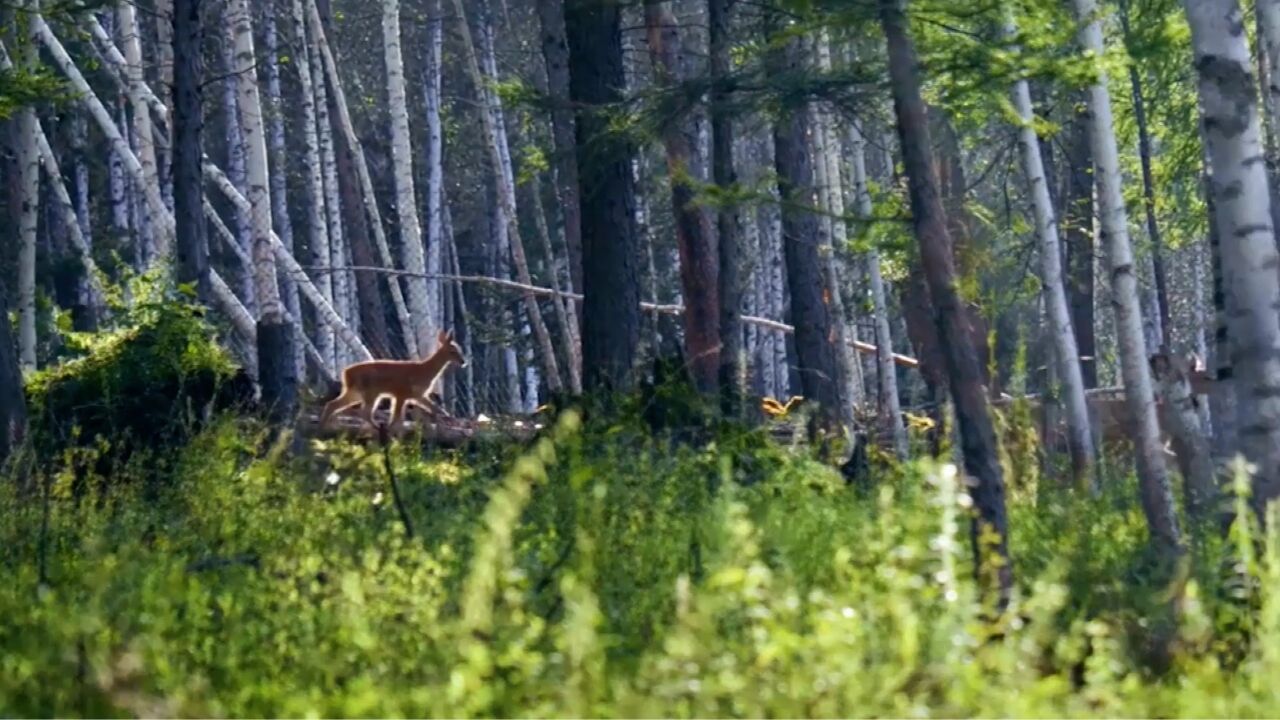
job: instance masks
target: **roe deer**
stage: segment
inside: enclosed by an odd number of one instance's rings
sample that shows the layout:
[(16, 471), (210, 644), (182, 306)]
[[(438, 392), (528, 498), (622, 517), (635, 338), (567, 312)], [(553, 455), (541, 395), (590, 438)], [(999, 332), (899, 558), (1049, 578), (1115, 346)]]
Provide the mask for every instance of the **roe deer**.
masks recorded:
[(342, 373), (342, 393), (325, 405), (319, 421), (320, 428), (324, 428), (333, 415), (358, 404), (362, 405), (361, 418), (373, 427), (373, 410), (379, 399), (385, 396), (392, 397), (389, 428), (398, 428), (403, 421), (408, 403), (416, 403), (431, 413), (448, 414), (427, 395), (450, 364), (466, 367), (466, 360), (451, 331), (440, 331), (437, 338), (439, 346), (434, 353), (421, 361), (374, 360), (355, 363), (345, 368)]

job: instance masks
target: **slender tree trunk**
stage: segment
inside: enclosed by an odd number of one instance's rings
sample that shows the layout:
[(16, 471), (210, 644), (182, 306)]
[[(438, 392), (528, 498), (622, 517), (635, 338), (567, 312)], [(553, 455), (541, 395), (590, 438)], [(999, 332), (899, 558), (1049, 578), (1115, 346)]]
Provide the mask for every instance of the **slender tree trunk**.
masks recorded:
[(559, 274), (555, 270), (555, 252), (548, 227), (538, 180), (535, 176), (528, 184), (533, 217), (536, 231), (550, 270), (549, 284), (557, 293), (552, 299), (552, 307), (564, 338), (564, 348), (571, 391), (576, 394), (581, 394), (580, 362), (576, 357), (577, 352), (576, 319), (572, 319), (567, 308), (573, 305), (572, 301), (567, 301), (559, 294), (562, 290)]
[(1213, 178), (1213, 187), (1229, 321), (1230, 344), (1237, 394), (1240, 450), (1256, 466), (1253, 499), (1260, 512), (1280, 494), (1280, 315), (1280, 279), (1274, 270), (1280, 263), (1270, 216), (1269, 189), (1264, 166), (1256, 161), (1263, 155), (1256, 93), (1239, 6), (1235, 1), (1185, 0), (1190, 25)]
[[(805, 108), (791, 108), (778, 122), (774, 129), (775, 163), (782, 200), (782, 244), (791, 303), (790, 308), (801, 383), (805, 397), (818, 403), (822, 420), (828, 425), (841, 422), (843, 399), (840, 394), (837, 337), (832, 325), (841, 321), (834, 313), (831, 301), (837, 289), (830, 285), (820, 248), (820, 218), (811, 208), (816, 194), (814, 164), (809, 152), (810, 112)], [(801, 40), (792, 38), (778, 54), (775, 70), (779, 75), (799, 72), (805, 66)]]
[[(742, 413), (745, 393), (747, 352), (743, 347), (742, 309), (743, 293), (741, 278), (741, 229), (736, 208), (721, 206), (717, 214), (718, 255), (720, 358), (719, 379), (722, 412), (733, 417)], [(733, 152), (734, 144), (734, 128), (728, 103), (730, 98), (724, 88), (731, 70), (729, 0), (708, 0), (710, 66), (712, 89), (709, 98), (713, 181), (723, 191), (729, 190), (736, 182)]]
[[(527, 285), (532, 283), (523, 243), (519, 231), (519, 222), (515, 198), (514, 175), (511, 171), (501, 101), (486, 81), (494, 82), (498, 80), (492, 45), (492, 30), (486, 11), (482, 11), (480, 51), (484, 56), (477, 59), (477, 48), (472, 39), (463, 0), (453, 0), (454, 8), (459, 20), (459, 29), (463, 40), (464, 62), (478, 96), (485, 106), (481, 114), (503, 222), (507, 226), (511, 259), (519, 282)], [(560, 392), (562, 385), (559, 370), (550, 336), (534, 296), (526, 293), (523, 297), (525, 309), (535, 337), (548, 388), (553, 392)]]
[[(413, 153), (401, 43), (399, 0), (382, 0), (382, 22), (391, 132), (391, 151), (403, 265), (409, 272), (426, 273), (426, 267), (414, 180)], [(431, 307), (427, 282), (422, 278), (408, 278), (408, 302), (416, 334), (415, 345), (423, 355), (434, 350), (436, 327), (430, 323)]]
[[(223, 20), (226, 24), (222, 40), (225, 77), (223, 84), (224, 141), (226, 146), (226, 173), (237, 191), (247, 196), (244, 141), (239, 117), (237, 81), (235, 75), (236, 62), (234, 54), (234, 41), (229, 32), (231, 27), (230, 4), (224, 6)], [(236, 210), (234, 214), (234, 228), (238, 242), (246, 253), (252, 253), (252, 234), (251, 219), (247, 210)], [(245, 267), (237, 280), (240, 296), (250, 311), (256, 313), (258, 308), (252, 267)]]
[(174, 0), (172, 21), (173, 51), (174, 146), (173, 163), (177, 266), (179, 282), (196, 284), (200, 298), (207, 303), (211, 300), (209, 265), (209, 250), (203, 213), (204, 197), (202, 176), (203, 136), (203, 100), (204, 84), (202, 0)]
[(1255, 10), (1259, 39), (1259, 79), (1262, 89), (1266, 121), (1266, 152), (1267, 172), (1270, 183), (1273, 227), (1280, 219), (1280, 77), (1276, 77), (1280, 70), (1280, 0), (1257, 0)]
[(565, 3), (561, 0), (538, 0), (536, 4), (541, 33), (541, 45), (547, 73), (549, 94), (552, 102), (551, 119), (555, 154), (553, 163), (558, 194), (561, 203), (565, 242), (567, 246), (571, 289), (582, 288), (582, 264), (581, 209), (578, 182), (578, 167), (575, 149), (575, 120), (570, 98), (569, 50), (565, 34), (564, 15)]
[(4, 466), (9, 457), (22, 446), (26, 434), (27, 418), (21, 371), (10, 324), (7, 320), (8, 313), (3, 300), (7, 295), (4, 278), (0, 273), (0, 313), (7, 321), (0, 322), (0, 467)]
[(1088, 125), (1090, 116), (1086, 101), (1080, 100), (1073, 112), (1066, 131), (1067, 181), (1063, 201), (1065, 209), (1064, 233), (1066, 242), (1067, 286), (1072, 325), (1075, 333), (1085, 388), (1094, 388), (1098, 386), (1094, 314), (1094, 269), (1092, 164)]
[(277, 280), (275, 251), (272, 241), (272, 207), (265, 131), (257, 78), (252, 22), (247, 0), (230, 0), (229, 18), (234, 39), (237, 100), (245, 149), (246, 180), (250, 210), (255, 283), (254, 287), (259, 306), (257, 337), (259, 376), (263, 403), (274, 418), (282, 420), (288, 417), (296, 406), (298, 381), (294, 349), (294, 328), (288, 323)]
[[(123, 1), (117, 5), (117, 20), (122, 39), (124, 57), (126, 61), (125, 72), (132, 115), (132, 128), (137, 141), (137, 155), (143, 169), (143, 182), (160, 188), (160, 182), (157, 167), (157, 156), (150, 111), (145, 98), (142, 55), (140, 34), (133, 2)], [(148, 265), (166, 261), (170, 252), (170, 239), (156, 228), (162, 224), (144, 208), (139, 238), (143, 250), (142, 255)]]
[[(997, 576), (1001, 608), (1006, 605), (1014, 577), (1008, 551), (1004, 485), (995, 434), (982, 377), (981, 362), (967, 330), (964, 309), (955, 287), (955, 270), (947, 224), (936, 177), (924, 101), (921, 96), (915, 48), (908, 32), (905, 14), (899, 0), (879, 0), (880, 18), (887, 40), (890, 78), (905, 170), (907, 174), (914, 229), (930, 291), (938, 333), (947, 346), (946, 363), (961, 440), (965, 470), (975, 481), (970, 492), (977, 512), (971, 531), (980, 571), (984, 565)], [(995, 558), (982, 557), (981, 535), (986, 531), (996, 534)]]
[[(37, 238), (39, 211), (39, 156), (36, 138), (37, 117), (34, 108), (28, 106), (18, 109), (12, 130), (17, 172), (16, 180), (18, 203), (17, 231), (19, 242), (17, 275), (18, 317), (18, 361), (23, 372), (35, 371), (37, 365), (36, 298), (36, 274)], [(34, 70), (38, 62), (37, 46), (25, 37), (18, 47), (17, 65), (28, 71)], [(37, 0), (26, 0), (24, 11), (34, 14), (38, 9)], [(7, 323), (7, 314), (0, 318), (0, 323)]]
[[(1127, 404), (1133, 421), (1133, 434), (1142, 504), (1154, 545), (1166, 557), (1181, 553), (1181, 538), (1161, 443), (1146, 345), (1143, 336), (1138, 286), (1132, 249), (1129, 240), (1127, 215), (1122, 196), (1122, 182), (1106, 71), (1099, 67), (1093, 84), (1089, 87), (1090, 135), (1102, 233), (1110, 272), (1116, 332)], [(1104, 55), (1103, 37), (1095, 0), (1073, 0), (1080, 23), (1079, 41), (1085, 52), (1098, 59)]]
[[(1055, 368), (1062, 392), (1062, 400), (1068, 425), (1068, 444), (1076, 481), (1097, 484), (1092, 475), (1094, 449), (1077, 346), (1064, 287), (1057, 223), (1049, 191), (1049, 179), (1045, 172), (1036, 131), (1029, 85), (1025, 79), (1018, 79), (1012, 88), (1013, 103), (1021, 124), (1019, 130), (1024, 170), (1032, 198), (1040, 256), (1042, 287), (1049, 332), (1057, 362)], [(1005, 36), (1013, 39), (1017, 33), (1012, 9), (1006, 7)]]
[[(443, 20), (440, 0), (430, 2), (427, 31), (428, 35), (424, 73), (424, 93), (427, 134), (426, 162), (427, 166), (426, 217), (426, 254), (424, 262), (428, 274), (442, 273), (444, 180), (443, 133), (441, 114), (443, 47)], [(442, 305), (451, 291), (436, 280), (429, 280), (427, 285), (428, 313), (427, 323), (433, 327), (445, 327)]]
[[(906, 460), (909, 452), (909, 440), (903, 420), (893, 355), (893, 343), (885, 288), (878, 249), (872, 248), (867, 254), (867, 271), (874, 309), (879, 408), (880, 423), (890, 434), (895, 454), (899, 460)], [(870, 193), (866, 160), (866, 138), (857, 124), (850, 122), (848, 128), (852, 157), (853, 186), (858, 216), (869, 222), (873, 214), (872, 199)]]
[(610, 130), (609, 106), (620, 101), (625, 82), (619, 5), (584, 0), (567, 0), (565, 7), (565, 31), (569, 50), (570, 100), (584, 110), (577, 116), (575, 149), (579, 174), (579, 198), (581, 203), (583, 320), (583, 351), (584, 387), (589, 391), (628, 388), (638, 343), (640, 326), (637, 229), (634, 215), (636, 187), (630, 170), (634, 149), (628, 139)]
[[(709, 216), (702, 207), (695, 204), (697, 179), (694, 168), (697, 138), (696, 124), (687, 112), (681, 119), (666, 124), (662, 131), (676, 232), (683, 303), (687, 310), (683, 316), (687, 360), (697, 388), (704, 394), (716, 392), (720, 363), (720, 343), (717, 254)], [(645, 0), (646, 35), (651, 63), (660, 85), (669, 88), (681, 83), (685, 78), (679, 23), (668, 0)]]
[[(297, 39), (291, 64), (297, 69), (300, 91), (300, 106), (304, 146), (305, 182), (307, 205), (307, 243), (313, 264), (320, 268), (313, 280), (322, 295), (330, 304), (334, 303), (332, 274), (324, 269), (330, 264), (330, 236), (328, 224), (323, 171), (325, 167), (321, 157), (318, 123), (316, 92), (313, 82), (313, 50), (306, 31), (306, 22), (301, 0), (290, 0), (291, 20)], [(333, 330), (325, 323), (320, 322), (316, 324), (316, 344), (318, 353), (331, 371), (335, 370), (335, 348)], [(328, 120), (326, 108), (324, 115)]]
[[(332, 107), (352, 158), (369, 227), (383, 265), (389, 268), (395, 267), (385, 235), (380, 212), (362, 145), (354, 129), (335, 60), (327, 42), (323, 23), (314, 0), (310, 4), (310, 18), (312, 33), (321, 62), (329, 83), (328, 89), (332, 94)], [(419, 355), (413, 323), (398, 280), (390, 274), (387, 279), (408, 356), (415, 357)]]
[[(264, 12), (265, 70), (268, 116), (268, 151), (271, 168), (270, 185), (273, 225), (288, 250), (296, 256), (297, 252), (287, 196), (287, 150), (279, 65), (279, 38), (275, 9)], [(300, 379), (305, 377), (306, 366), (304, 335), (301, 319), (300, 298), (296, 280), (285, 274), (280, 274), (280, 286), (287, 315), (298, 320), (294, 325), (295, 376)]]

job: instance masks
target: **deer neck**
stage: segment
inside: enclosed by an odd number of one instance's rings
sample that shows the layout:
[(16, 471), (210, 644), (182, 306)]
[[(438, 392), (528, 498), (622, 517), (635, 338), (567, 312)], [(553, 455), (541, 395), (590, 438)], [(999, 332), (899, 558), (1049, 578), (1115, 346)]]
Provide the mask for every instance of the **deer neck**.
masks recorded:
[(445, 356), (442, 348), (419, 362), (418, 364), (424, 373), (433, 377), (440, 374), (445, 368), (449, 364), (450, 360)]

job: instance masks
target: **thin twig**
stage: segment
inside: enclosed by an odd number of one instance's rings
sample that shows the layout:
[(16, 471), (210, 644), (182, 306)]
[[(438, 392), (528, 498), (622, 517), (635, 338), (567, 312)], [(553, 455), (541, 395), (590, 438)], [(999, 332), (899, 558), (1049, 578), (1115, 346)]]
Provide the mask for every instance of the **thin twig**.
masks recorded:
[(394, 502), (406, 532), (406, 537), (410, 539), (414, 538), (414, 531), (409, 513), (403, 502), (391, 461), (389, 453), (388, 427), (389, 423), (383, 423), (378, 426), (379, 432), (379, 440), (382, 447), (384, 464), (385, 469), (390, 482)]

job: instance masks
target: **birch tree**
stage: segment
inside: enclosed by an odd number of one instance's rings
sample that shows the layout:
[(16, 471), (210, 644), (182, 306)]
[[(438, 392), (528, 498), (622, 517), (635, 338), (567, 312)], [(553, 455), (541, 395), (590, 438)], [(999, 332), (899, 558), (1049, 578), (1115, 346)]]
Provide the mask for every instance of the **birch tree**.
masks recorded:
[[(1116, 332), (1126, 399), (1133, 421), (1133, 436), (1142, 504), (1154, 545), (1165, 555), (1181, 553), (1181, 538), (1161, 443), (1146, 344), (1143, 335), (1142, 315), (1133, 253), (1129, 237), (1127, 212), (1123, 200), (1121, 176), (1110, 94), (1105, 69), (1099, 65), (1088, 91), (1090, 133), (1098, 211), (1111, 282)], [(1085, 52), (1097, 59), (1104, 56), (1103, 34), (1095, 0), (1073, 0), (1080, 25), (1079, 42)]]
[[(427, 187), (425, 195), (426, 217), (426, 252), (424, 263), (428, 275), (441, 273), (443, 267), (443, 204), (445, 200), (444, 180), (443, 129), (441, 116), (443, 61), (443, 20), (440, 0), (431, 0), (427, 24), (427, 38), (424, 69), (424, 106), (427, 131), (426, 161), (427, 167)], [(435, 327), (444, 327), (443, 305), (447, 291), (437, 279), (427, 279), (428, 322)]]
[[(396, 198), (396, 207), (404, 268), (412, 273), (424, 274), (426, 270), (414, 180), (413, 157), (400, 34), (400, 0), (382, 0), (382, 20), (391, 134), (391, 150)], [(423, 277), (409, 278), (408, 287), (409, 310), (414, 319), (415, 345), (423, 355), (434, 349), (435, 335), (440, 328), (431, 323), (432, 310), (427, 283)]]
[[(39, 208), (39, 155), (36, 140), (37, 117), (34, 108), (28, 106), (18, 109), (15, 120), (15, 147), (19, 209), (17, 226), (19, 244), (18, 263), (18, 362), (24, 372), (34, 371), (37, 365), (36, 298), (36, 263)], [(29, 27), (18, 49), (18, 66), (25, 69), (33, 69), (38, 61), (36, 45)], [(38, 0), (28, 0), (24, 10), (37, 19)], [(0, 322), (8, 322), (5, 316)]]
[(230, 0), (229, 17), (233, 37), (238, 109), (244, 143), (246, 174), (252, 234), (252, 255), (254, 262), (254, 288), (259, 307), (257, 335), (259, 378), (264, 403), (277, 418), (286, 417), (296, 402), (297, 377), (293, 347), (293, 329), (287, 321), (279, 290), (273, 242), (272, 209), (265, 129), (256, 71), (257, 61), (255, 53), (252, 21), (247, 0)]
[(1257, 160), (1263, 156), (1257, 99), (1241, 10), (1236, 0), (1186, 0), (1185, 7), (1191, 29), (1208, 152), (1213, 174), (1212, 193), (1216, 209), (1224, 287), (1229, 312), (1229, 330), (1239, 424), (1238, 435), (1241, 452), (1256, 466), (1253, 499), (1259, 511), (1280, 494), (1280, 315), (1280, 279), (1274, 270), (1280, 263), (1271, 222), (1268, 180), (1264, 165)]
[[(117, 6), (117, 21), (122, 41), (129, 102), (132, 112), (132, 130), (137, 142), (137, 156), (142, 165), (144, 183), (160, 188), (156, 157), (155, 136), (152, 129), (151, 116), (144, 89), (143, 64), (140, 35), (134, 4), (131, 0), (122, 0)], [(150, 264), (166, 261), (169, 256), (171, 238), (157, 228), (161, 224), (150, 209), (146, 209), (141, 217), (143, 221), (139, 229), (139, 237), (146, 262)]]
[[(1039, 141), (1035, 128), (1030, 88), (1026, 79), (1020, 78), (1013, 85), (1012, 94), (1014, 107), (1020, 121), (1019, 134), (1024, 172), (1031, 196), (1039, 249), (1042, 291), (1051, 339), (1056, 360), (1056, 375), (1062, 386), (1062, 403), (1065, 407), (1068, 430), (1068, 443), (1074, 472), (1078, 481), (1090, 480), (1094, 451), (1078, 351), (1067, 302), (1063, 279), (1058, 226), (1049, 192), (1049, 179), (1045, 172)], [(1006, 6), (1004, 34), (1008, 38), (1016, 38), (1017, 32), (1012, 9)]]

